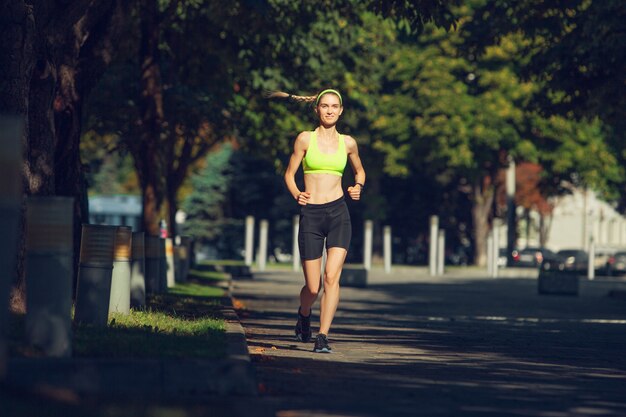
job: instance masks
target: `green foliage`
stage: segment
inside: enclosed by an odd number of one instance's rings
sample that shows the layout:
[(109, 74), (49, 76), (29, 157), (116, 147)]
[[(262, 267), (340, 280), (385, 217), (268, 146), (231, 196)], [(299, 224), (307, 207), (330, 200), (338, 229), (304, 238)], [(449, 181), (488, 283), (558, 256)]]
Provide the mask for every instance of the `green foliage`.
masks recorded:
[[(290, 219), (289, 212), (295, 210), (295, 204), (285, 191), (281, 179), (275, 173), (271, 161), (241, 150), (235, 152), (231, 145), (224, 145), (221, 149), (207, 156), (205, 168), (191, 179), (193, 191), (185, 201), (183, 207), (188, 216), (184, 226), (184, 232), (203, 242), (215, 246), (221, 258), (234, 259), (241, 257), (240, 251), (243, 247), (243, 219), (250, 214), (257, 219), (268, 219), (273, 230), (285, 229), (289, 232)], [(279, 238), (274, 240), (271, 246), (289, 247), (290, 242)]]
[(224, 205), (230, 185), (232, 173), (229, 167), (229, 162), (233, 152), (232, 146), (226, 145), (215, 152), (210, 154), (206, 158), (206, 165), (199, 175), (193, 176), (191, 180), (193, 191), (184, 203), (183, 208), (188, 215), (184, 227), (184, 233), (194, 237), (195, 239), (213, 241), (220, 235), (221, 229), (228, 220), (224, 216)]
[(485, 45), (490, 45), (512, 32), (522, 32), (533, 42), (526, 52), (531, 56), (525, 69), (530, 74), (547, 81), (545, 90), (554, 100), (545, 101), (544, 109), (550, 112), (558, 111), (564, 114), (569, 112), (588, 117), (600, 116), (605, 122), (624, 122), (624, 88), (626, 57), (622, 48), (626, 40), (624, 3), (619, 0), (594, 1), (578, 0), (573, 1), (559, 0), (538, 1), (530, 0), (511, 2), (500, 0), (488, 0), (477, 10), (475, 23), (468, 27), (472, 41), (469, 45), (480, 52)]
[[(606, 8), (579, 0), (567, 5), (559, 0), (543, 1), (544, 8), (531, 0), (514, 3), (495, 0), (460, 2), (423, 1), (361, 2), (351, 0), (298, 2), (284, 0), (217, 2), (189, 1), (160, 3), (164, 16), (161, 44), (167, 122), (162, 139), (164, 146), (175, 136), (197, 136), (202, 121), (208, 121), (215, 137), (233, 136), (241, 149), (206, 160), (204, 171), (193, 182), (194, 191), (185, 204), (189, 216), (188, 231), (204, 241), (223, 244), (225, 254), (241, 245), (244, 215), (270, 219), (276, 236), (289, 236), (290, 215), (297, 212), (280, 179), (298, 131), (313, 129), (317, 124), (310, 104), (263, 100), (262, 89), (279, 89), (307, 95), (331, 86), (342, 90), (346, 108), (338, 128), (357, 139), (369, 180), (364, 200), (351, 208), (356, 226), (365, 217), (395, 224), (394, 230), (408, 242), (425, 231), (427, 215), (441, 210), (455, 231), (471, 223), (467, 196), (486, 176), (494, 181), (509, 157), (542, 163), (545, 169), (545, 192), (562, 192), (563, 181), (593, 187), (613, 197), (615, 185), (624, 179), (619, 159), (625, 148), (613, 126), (582, 118), (577, 121), (567, 111), (558, 117), (537, 110), (538, 96), (554, 112), (574, 97), (566, 72), (557, 72), (559, 80), (528, 76), (539, 65), (538, 56), (550, 57), (550, 65), (573, 66), (573, 57), (592, 53), (599, 37), (608, 36), (604, 28), (592, 34), (582, 16), (599, 16), (599, 10), (612, 10), (616, 3), (608, 1)], [(115, 117), (108, 130), (133, 139), (139, 91), (123, 91), (127, 74), (123, 70), (103, 84), (109, 88), (102, 92)], [(289, 238), (278, 237), (274, 245), (290, 249)], [(493, 31), (493, 26), (509, 20), (510, 28)], [(586, 32), (595, 40), (576, 45)], [(163, 146), (164, 155), (181, 148)], [(537, 17), (536, 31), (526, 30)], [(601, 51), (612, 50), (613, 46), (603, 45)], [(510, 21), (525, 14), (527, 20)], [(349, 168), (344, 181), (351, 183)], [(476, 38), (484, 38), (477, 49)], [(611, 106), (614, 112), (625, 107)], [(610, 19), (610, 28), (618, 24)], [(576, 53), (566, 54), (567, 47)]]
[(546, 119), (542, 118), (535, 118), (533, 128), (537, 137), (537, 142), (546, 150), (541, 159), (550, 176), (550, 184), (557, 187), (557, 183), (564, 180), (575, 186), (588, 187), (596, 190), (606, 198), (613, 199), (617, 197), (616, 191), (613, 185), (624, 178), (624, 167), (618, 163), (618, 158), (610, 149), (605, 139), (605, 132), (599, 119), (592, 122), (583, 121), (579, 122), (567, 120), (559, 116), (553, 116)]
[[(626, 206), (626, 181), (619, 171), (623, 171), (626, 166), (626, 70), (626, 55), (623, 48), (626, 43), (626, 8), (621, 0), (592, 1), (582, 0), (549, 0), (545, 1), (527, 0), (513, 2), (502, 0), (489, 0), (481, 2), (473, 20), (467, 27), (467, 51), (471, 54), (480, 54), (485, 48), (511, 33), (522, 33), (529, 43), (517, 61), (522, 63), (521, 72), (527, 78), (541, 81), (544, 87), (534, 93), (533, 104), (545, 114), (555, 114), (568, 119), (601, 119), (605, 126), (602, 133), (622, 169), (609, 168), (615, 173), (604, 175), (600, 169), (594, 174), (597, 178), (588, 182), (609, 184), (613, 190), (620, 189), (622, 206)], [(613, 164), (613, 160), (609, 158), (608, 163)]]

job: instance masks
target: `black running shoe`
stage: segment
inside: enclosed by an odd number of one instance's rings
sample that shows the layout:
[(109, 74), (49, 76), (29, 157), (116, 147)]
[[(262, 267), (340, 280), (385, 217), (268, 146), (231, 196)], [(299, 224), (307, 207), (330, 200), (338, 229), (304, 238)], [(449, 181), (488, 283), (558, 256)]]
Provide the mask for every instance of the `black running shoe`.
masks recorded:
[(302, 342), (310, 342), (312, 334), (310, 327), (310, 320), (312, 311), (309, 316), (304, 316), (300, 313), (300, 309), (298, 309), (298, 320), (295, 329), (295, 334), (297, 339)]
[(321, 333), (319, 334), (318, 334), (315, 341), (314, 352), (319, 353), (332, 353), (332, 350), (328, 344), (328, 340), (326, 335)]

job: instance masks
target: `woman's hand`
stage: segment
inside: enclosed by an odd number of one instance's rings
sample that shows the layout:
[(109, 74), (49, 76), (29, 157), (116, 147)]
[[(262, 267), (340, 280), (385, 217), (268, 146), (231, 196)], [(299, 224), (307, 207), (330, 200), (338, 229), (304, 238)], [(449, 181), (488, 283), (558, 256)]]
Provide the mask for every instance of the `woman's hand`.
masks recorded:
[(310, 198), (310, 193), (308, 192), (300, 192), (298, 195), (297, 201), (299, 205), (303, 205), (301, 206), (307, 205), (308, 201)]
[(361, 190), (362, 188), (360, 184), (356, 184), (355, 186), (349, 186), (347, 190), (350, 196), (353, 200), (360, 200)]

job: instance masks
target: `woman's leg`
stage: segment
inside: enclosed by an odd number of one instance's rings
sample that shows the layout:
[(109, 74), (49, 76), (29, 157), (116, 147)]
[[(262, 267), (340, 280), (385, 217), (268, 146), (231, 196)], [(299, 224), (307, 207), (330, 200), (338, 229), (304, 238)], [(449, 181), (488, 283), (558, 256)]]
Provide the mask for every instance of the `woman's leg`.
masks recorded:
[(302, 261), (303, 270), (305, 279), (305, 284), (302, 288), (300, 294), (300, 313), (305, 316), (309, 316), (311, 312), (311, 307), (316, 300), (321, 287), (321, 266), (322, 258), (311, 260), (306, 260)]
[(324, 292), (321, 300), (320, 313), (320, 328), (319, 332), (328, 335), (329, 330), (337, 308), (339, 300), (339, 282), (342, 269), (347, 253), (346, 249), (338, 247), (332, 247), (327, 249), (327, 258), (324, 276)]

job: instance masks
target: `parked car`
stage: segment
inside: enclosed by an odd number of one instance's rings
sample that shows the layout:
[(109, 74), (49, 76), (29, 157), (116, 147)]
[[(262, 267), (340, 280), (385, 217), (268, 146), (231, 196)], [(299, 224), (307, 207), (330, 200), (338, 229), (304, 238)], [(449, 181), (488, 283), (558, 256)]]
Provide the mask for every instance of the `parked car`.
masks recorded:
[(520, 250), (513, 250), (512, 255), (513, 262), (512, 266), (525, 267), (532, 267), (536, 268), (540, 266), (544, 258), (550, 258), (548, 259), (556, 258), (556, 254), (548, 249), (544, 248), (534, 247), (527, 247)]
[(596, 248), (594, 256), (594, 268), (598, 274), (606, 275), (610, 275), (609, 265), (609, 261), (612, 256), (616, 253), (616, 249), (606, 248)]
[(565, 269), (570, 270), (575, 270), (581, 272), (587, 271), (588, 265), (588, 254), (584, 250), (574, 249), (567, 249), (558, 251), (556, 255), (563, 261)]
[(607, 275), (622, 275), (626, 274), (626, 252), (620, 251), (622, 252), (617, 252), (610, 256), (607, 261), (606, 267)]

